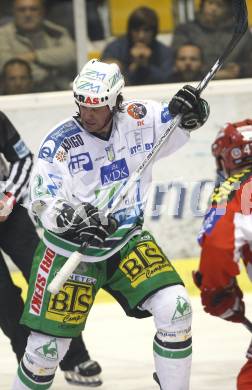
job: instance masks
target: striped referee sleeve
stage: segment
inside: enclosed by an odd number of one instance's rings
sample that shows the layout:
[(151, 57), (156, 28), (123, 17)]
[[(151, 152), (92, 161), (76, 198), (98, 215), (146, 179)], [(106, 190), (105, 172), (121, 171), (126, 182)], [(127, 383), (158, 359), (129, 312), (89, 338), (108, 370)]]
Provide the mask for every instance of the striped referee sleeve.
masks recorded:
[(13, 163), (11, 163), (10, 168), (9, 175), (4, 185), (3, 192), (8, 192), (12, 194), (15, 198), (17, 202), (22, 199), (22, 198), (27, 192), (28, 185), (32, 167), (33, 163), (33, 157), (31, 153), (24, 158)]

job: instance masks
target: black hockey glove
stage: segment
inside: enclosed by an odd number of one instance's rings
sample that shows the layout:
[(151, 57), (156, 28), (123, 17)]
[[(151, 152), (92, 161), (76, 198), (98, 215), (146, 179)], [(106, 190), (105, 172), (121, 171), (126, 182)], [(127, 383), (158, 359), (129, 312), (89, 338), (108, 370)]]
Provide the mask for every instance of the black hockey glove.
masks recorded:
[(189, 85), (186, 85), (176, 93), (172, 99), (169, 104), (169, 111), (172, 116), (175, 116), (182, 113), (182, 118), (180, 126), (185, 129), (189, 131), (196, 130), (204, 124), (208, 118), (210, 112), (208, 103), (204, 99), (200, 98), (199, 94), (195, 88)]
[(56, 233), (61, 237), (78, 244), (82, 244), (86, 241), (89, 245), (101, 247), (107, 236), (108, 236), (116, 231), (117, 227), (117, 222), (110, 213), (107, 217), (95, 207), (88, 203), (82, 203), (75, 208), (69, 204), (63, 202), (56, 218), (57, 226), (61, 232)]

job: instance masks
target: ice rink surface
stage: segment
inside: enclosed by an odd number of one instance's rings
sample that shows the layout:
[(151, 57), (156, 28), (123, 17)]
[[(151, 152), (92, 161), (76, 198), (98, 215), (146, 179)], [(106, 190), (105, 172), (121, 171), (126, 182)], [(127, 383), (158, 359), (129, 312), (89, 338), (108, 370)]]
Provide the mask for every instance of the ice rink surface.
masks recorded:
[[(92, 309), (85, 332), (85, 340), (92, 358), (98, 360), (103, 369), (102, 377), (104, 382), (102, 386), (97, 388), (103, 390), (158, 390), (158, 386), (152, 380), (153, 367), (152, 352), (152, 343), (154, 332), (154, 326), (151, 318), (140, 320), (126, 317), (118, 304), (114, 303), (96, 304)], [(209, 316), (201, 308), (199, 298), (193, 297), (192, 304), (194, 313), (193, 322), (193, 358), (191, 384), (190, 390), (236, 390), (236, 376), (245, 360), (245, 354), (251, 339), (250, 333), (243, 325), (230, 323), (220, 319)], [(0, 332), (0, 390), (9, 390), (17, 367), (16, 361), (8, 340), (4, 335)], [(88, 389), (88, 387), (70, 386), (65, 382), (62, 372), (58, 371), (52, 389), (59, 390), (76, 390), (82, 388)], [(252, 320), (252, 294), (247, 294), (245, 298), (247, 314)]]

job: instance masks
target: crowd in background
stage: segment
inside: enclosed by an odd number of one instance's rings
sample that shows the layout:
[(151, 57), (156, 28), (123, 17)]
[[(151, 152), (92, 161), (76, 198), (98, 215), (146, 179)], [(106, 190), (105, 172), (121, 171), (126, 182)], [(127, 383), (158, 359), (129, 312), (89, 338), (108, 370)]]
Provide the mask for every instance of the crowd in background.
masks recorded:
[[(183, 23), (178, 23), (171, 35), (171, 42), (167, 44), (159, 39), (160, 35), (159, 20), (157, 10), (144, 6), (137, 7), (132, 11), (127, 20), (127, 26), (125, 34), (119, 37), (111, 37), (109, 33), (109, 17), (107, 0), (86, 0), (87, 30), (89, 42), (104, 41), (103, 49), (99, 55), (102, 60), (108, 62), (116, 62), (120, 67), (126, 79), (126, 85), (136, 85), (181, 82), (187, 82), (200, 80), (204, 74), (213, 64), (223, 51), (232, 35), (234, 22), (229, 0), (201, 0), (197, 11), (194, 20)], [(70, 89), (77, 70), (74, 22), (72, 0), (1, 0), (0, 9), (0, 68), (1, 76), (0, 91), (1, 95), (64, 90)], [(216, 79), (246, 78), (252, 76), (252, 35), (249, 29), (244, 37), (231, 54), (221, 70), (216, 75)]]

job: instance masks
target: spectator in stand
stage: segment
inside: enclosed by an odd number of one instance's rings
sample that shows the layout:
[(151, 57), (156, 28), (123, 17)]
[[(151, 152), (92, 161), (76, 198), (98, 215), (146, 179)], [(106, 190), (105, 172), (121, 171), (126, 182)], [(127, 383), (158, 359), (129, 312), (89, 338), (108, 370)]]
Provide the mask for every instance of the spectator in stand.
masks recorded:
[(75, 47), (74, 43), (66, 29), (44, 19), (44, 13), (43, 0), (14, 0), (14, 18), (13, 22), (8, 23), (0, 28), (0, 49), (1, 53), (0, 60), (0, 69), (2, 70), (4, 64), (13, 57), (22, 59), (28, 62), (32, 68), (32, 72), (36, 89), (41, 91), (60, 90), (68, 89), (71, 81), (75, 72)]
[(20, 94), (33, 93), (33, 80), (31, 67), (29, 63), (24, 60), (17, 58), (13, 58), (5, 63), (2, 74), (2, 94), (5, 95)]
[(158, 41), (156, 38), (158, 32), (159, 26), (158, 16), (153, 9), (146, 7), (139, 7), (133, 11), (129, 17), (127, 27), (127, 34), (116, 39), (106, 46), (102, 55), (102, 60), (106, 62), (116, 62), (120, 67), (125, 77), (127, 85), (156, 84), (164, 82), (164, 78), (163, 74), (172, 70), (173, 53), (172, 49)]
[(176, 52), (175, 59), (174, 68), (172, 72), (167, 78), (166, 82), (169, 83), (185, 82), (194, 81), (198, 81), (202, 79), (203, 75), (203, 68), (204, 64), (203, 59), (203, 55), (202, 51), (200, 47), (194, 44), (186, 43), (179, 47)]
[[(182, 45), (189, 41), (201, 47), (204, 56), (205, 68), (209, 69), (223, 51), (233, 33), (234, 22), (230, 0), (201, 0), (199, 11), (194, 21), (178, 25), (174, 32), (172, 46), (176, 50)], [(242, 39), (230, 54), (227, 61), (221, 70), (217, 72), (215, 79), (228, 79), (246, 77), (248, 68), (252, 66), (248, 55), (252, 52), (252, 33), (248, 30)]]

